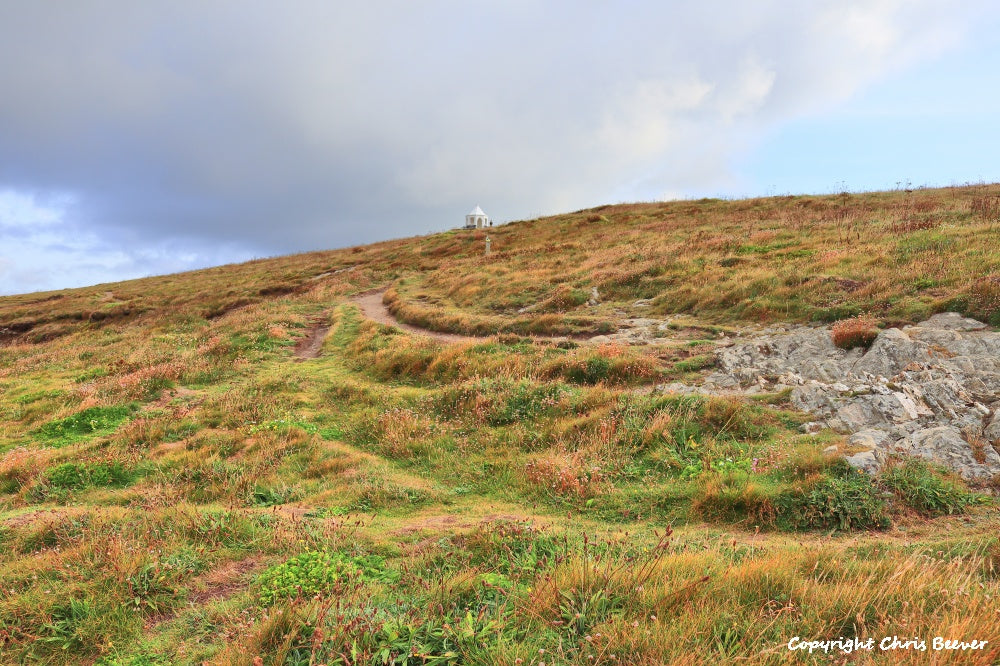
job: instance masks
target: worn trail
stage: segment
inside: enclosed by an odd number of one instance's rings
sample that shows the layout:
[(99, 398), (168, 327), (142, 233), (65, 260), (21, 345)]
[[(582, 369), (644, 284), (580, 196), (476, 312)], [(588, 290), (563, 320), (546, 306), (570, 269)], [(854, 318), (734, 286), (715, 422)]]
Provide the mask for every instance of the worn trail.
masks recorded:
[[(434, 331), (402, 322), (394, 316), (383, 302), (383, 296), (389, 287), (382, 287), (357, 294), (352, 300), (360, 308), (366, 317), (383, 324), (396, 327), (408, 332), (429, 337), (444, 342), (452, 343), (459, 342), (481, 341), (492, 336), (472, 336)], [(577, 342), (596, 344), (612, 343), (633, 344), (664, 344), (666, 340), (645, 335), (645, 327), (655, 320), (641, 319), (623, 319), (618, 322), (618, 331), (611, 334), (542, 335), (534, 334), (522, 336), (540, 340), (556, 341), (572, 339)]]
[(383, 324), (396, 327), (407, 332), (426, 336), (444, 342), (464, 342), (482, 340), (479, 338), (435, 331), (418, 327), (399, 321), (389, 310), (383, 302), (383, 297), (388, 288), (382, 287), (377, 289), (364, 292), (355, 296), (353, 300), (360, 308), (366, 317)]
[(330, 323), (326, 314), (310, 319), (308, 333), (297, 343), (294, 350), (294, 354), (299, 360), (315, 358), (319, 357), (323, 342), (330, 328)]

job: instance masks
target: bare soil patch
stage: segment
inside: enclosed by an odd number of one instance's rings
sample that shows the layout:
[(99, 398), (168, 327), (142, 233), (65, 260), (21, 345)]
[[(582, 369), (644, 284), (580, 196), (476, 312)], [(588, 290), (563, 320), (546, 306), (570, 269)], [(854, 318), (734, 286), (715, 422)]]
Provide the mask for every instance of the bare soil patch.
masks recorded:
[[(156, 408), (161, 409), (169, 407), (174, 400), (182, 400), (189, 399), (193, 401), (195, 396), (199, 395), (198, 391), (182, 386), (177, 386), (163, 392), (159, 398), (145, 408), (148, 409)], [(190, 405), (179, 409), (179, 411), (187, 412), (190, 406)]]
[(495, 522), (515, 522), (533, 520), (533, 516), (514, 514), (493, 514), (482, 516), (457, 516), (450, 514), (441, 514), (422, 517), (392, 531), (392, 535), (405, 536), (425, 531), (440, 532), (451, 532), (473, 528)]
[(202, 604), (227, 598), (245, 588), (250, 575), (262, 568), (264, 561), (262, 557), (254, 556), (238, 561), (229, 561), (208, 572), (194, 582), (194, 589), (189, 596), (189, 601), (195, 604)]
[(295, 356), (299, 359), (309, 359), (319, 357), (323, 342), (330, 328), (330, 324), (326, 314), (310, 320), (310, 327), (306, 335), (296, 345), (294, 351)]

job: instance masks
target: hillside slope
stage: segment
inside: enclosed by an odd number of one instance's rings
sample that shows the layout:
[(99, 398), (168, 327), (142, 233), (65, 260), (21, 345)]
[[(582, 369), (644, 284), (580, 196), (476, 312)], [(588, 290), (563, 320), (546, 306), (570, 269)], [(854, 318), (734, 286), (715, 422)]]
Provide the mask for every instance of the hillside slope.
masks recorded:
[[(691, 382), (713, 366), (713, 339), (754, 324), (835, 320), (867, 311), (883, 326), (918, 321), (948, 309), (1000, 325), (1000, 185), (907, 192), (610, 206), (478, 231), (459, 231), (73, 290), (0, 298), (0, 663), (196, 664), (415, 663), (797, 663), (806, 657), (786, 647), (791, 638), (914, 636), (989, 641), (988, 646), (946, 653), (949, 663), (995, 663), (1000, 657), (998, 518), (989, 488), (970, 489), (961, 479), (924, 463), (895, 461), (873, 478), (844, 464), (850, 448), (836, 432), (802, 433), (807, 416), (791, 408), (783, 391), (743, 398), (659, 393), (663, 381)], [(448, 342), (366, 319), (353, 296), (382, 287), (394, 315), (417, 326), (481, 338)], [(629, 346), (613, 333), (638, 316), (666, 321), (643, 345)], [(891, 664), (915, 655), (875, 649), (861, 660)]]

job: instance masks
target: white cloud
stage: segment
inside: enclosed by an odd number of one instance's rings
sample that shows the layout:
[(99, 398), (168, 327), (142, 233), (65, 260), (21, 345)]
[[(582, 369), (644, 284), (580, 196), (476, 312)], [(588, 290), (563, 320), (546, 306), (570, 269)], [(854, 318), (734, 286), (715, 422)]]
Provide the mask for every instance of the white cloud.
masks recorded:
[(246, 249), (228, 246), (206, 249), (196, 242), (179, 240), (155, 246), (130, 248), (68, 219), (67, 215), (74, 205), (75, 198), (67, 194), (44, 196), (7, 189), (0, 192), (0, 295), (59, 289), (208, 266), (246, 259)]
[(758, 111), (766, 102), (773, 89), (777, 76), (777, 70), (766, 67), (752, 54), (743, 59), (740, 64), (738, 77), (728, 98), (720, 100), (719, 109), (721, 117), (724, 121), (731, 122), (743, 116), (749, 116)]
[(66, 208), (72, 204), (72, 197), (66, 194), (50, 196), (43, 198), (34, 193), (6, 189), (0, 191), (0, 233), (17, 229), (24, 230), (38, 229), (55, 225), (60, 221)]

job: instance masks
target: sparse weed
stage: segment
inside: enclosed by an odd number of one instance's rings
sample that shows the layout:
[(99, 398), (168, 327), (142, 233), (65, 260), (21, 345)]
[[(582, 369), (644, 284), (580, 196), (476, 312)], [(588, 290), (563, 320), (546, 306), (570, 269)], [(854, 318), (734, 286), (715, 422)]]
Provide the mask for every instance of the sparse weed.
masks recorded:
[(267, 570), (258, 578), (259, 596), (261, 604), (269, 606), (282, 599), (307, 598), (332, 591), (337, 585), (349, 580), (377, 580), (390, 581), (395, 578), (394, 572), (388, 571), (382, 558), (375, 556), (350, 556), (343, 553), (324, 551), (307, 551)]
[(818, 476), (807, 478), (774, 499), (778, 523), (798, 529), (829, 529), (840, 530), (863, 529), (887, 529), (890, 524), (887, 504), (880, 494), (878, 488), (867, 475), (851, 470), (843, 476)]

